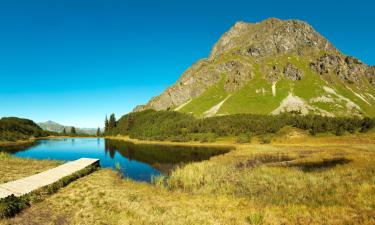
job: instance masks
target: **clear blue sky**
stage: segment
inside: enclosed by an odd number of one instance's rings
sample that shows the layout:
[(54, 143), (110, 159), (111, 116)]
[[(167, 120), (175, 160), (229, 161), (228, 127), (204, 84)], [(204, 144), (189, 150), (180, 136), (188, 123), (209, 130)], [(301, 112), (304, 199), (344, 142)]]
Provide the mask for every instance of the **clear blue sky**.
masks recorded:
[(0, 116), (16, 116), (29, 118), (38, 122), (52, 120), (63, 124), (84, 127), (93, 127), (102, 126), (105, 115), (114, 112), (118, 116), (125, 114), (138, 104), (145, 103), (149, 98), (158, 94), (177, 79), (184, 70), (200, 58), (207, 57), (212, 46), (224, 32), (228, 30), (236, 21), (257, 22), (269, 17), (277, 17), (283, 19), (293, 18), (307, 21), (344, 53), (355, 56), (367, 64), (375, 64), (375, 4), (371, 1), (245, 1), (202, 1), (155, 1), (74, 0), (70, 1), (38, 0), (0, 0)]

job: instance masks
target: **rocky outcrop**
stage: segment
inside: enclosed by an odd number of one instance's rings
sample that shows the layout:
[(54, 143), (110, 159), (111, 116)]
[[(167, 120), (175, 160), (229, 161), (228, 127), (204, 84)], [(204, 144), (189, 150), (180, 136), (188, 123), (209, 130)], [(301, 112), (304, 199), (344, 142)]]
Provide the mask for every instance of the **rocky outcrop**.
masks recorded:
[[(274, 18), (270, 18), (259, 23), (255, 24), (240, 22), (236, 23), (232, 28), (221, 37), (219, 41), (215, 44), (209, 57), (210, 60), (214, 60), (219, 56), (229, 51), (234, 50), (236, 54), (253, 57), (260, 57), (278, 54), (293, 53), (297, 53), (301, 55), (307, 52), (319, 50), (332, 51), (338, 51), (328, 41), (305, 22), (297, 20), (282, 20)], [(236, 46), (240, 46), (243, 48), (235, 50)]]
[(209, 87), (218, 82), (221, 78), (220, 72), (213, 68), (207, 60), (201, 60), (196, 63), (184, 72), (178, 81), (173, 85), (168, 88), (160, 95), (151, 99), (147, 105), (141, 105), (136, 107), (133, 111), (141, 111), (147, 109), (163, 110), (167, 110), (184, 103), (191, 99), (195, 98), (201, 94)]
[(369, 82), (374, 85), (373, 77), (374, 71), (372, 67), (364, 64), (357, 59), (353, 57), (348, 56), (344, 56), (340, 54), (325, 54), (310, 64), (311, 69), (312, 69), (316, 72), (321, 75), (332, 73), (338, 76), (340, 79), (349, 83), (359, 83), (362, 77), (368, 78)]
[(252, 65), (242, 62), (238, 60), (232, 60), (225, 63), (221, 64), (217, 67), (217, 70), (223, 74), (226, 74), (226, 79), (225, 83), (224, 88), (227, 92), (232, 92), (240, 89), (250, 80), (254, 77), (254, 74)]
[(371, 84), (375, 87), (375, 66), (368, 66), (366, 72), (366, 76), (370, 83)]
[(301, 80), (303, 76), (303, 72), (296, 67), (293, 64), (289, 63), (288, 62), (284, 69), (283, 74), (289, 79), (293, 81)]

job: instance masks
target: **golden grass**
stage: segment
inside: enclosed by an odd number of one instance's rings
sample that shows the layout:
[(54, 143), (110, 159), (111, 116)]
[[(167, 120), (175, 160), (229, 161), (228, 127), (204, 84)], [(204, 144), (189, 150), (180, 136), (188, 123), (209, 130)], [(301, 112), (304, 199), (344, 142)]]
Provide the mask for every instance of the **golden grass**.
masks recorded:
[[(215, 157), (208, 161), (191, 164), (176, 170), (168, 178), (159, 178), (158, 185), (174, 191), (179, 191), (192, 194), (230, 196), (245, 198), (250, 202), (257, 205), (263, 206), (267, 209), (288, 210), (294, 208), (302, 214), (308, 209), (310, 215), (300, 221), (295, 221), (293, 217), (286, 216), (288, 221), (294, 223), (306, 223), (311, 222), (319, 224), (324, 222), (342, 224), (347, 222), (354, 223), (373, 224), (375, 220), (375, 145), (343, 146), (327, 146), (323, 148), (319, 146), (290, 146), (248, 145), (239, 147), (235, 151)], [(270, 219), (269, 223), (274, 223), (277, 218)], [(328, 211), (335, 216), (327, 214)]]
[(61, 164), (61, 163), (57, 161), (45, 160), (22, 159), (20, 158), (14, 157), (8, 154), (0, 153), (0, 183), (5, 183), (9, 181), (15, 180), (35, 174), (55, 167)]
[(0, 147), (2, 147), (7, 146), (5, 147), (13, 146), (17, 146), (22, 145), (29, 144), (34, 142), (34, 139), (29, 139), (31, 140), (25, 140), (11, 141), (13, 142), (9, 141), (0, 141)]
[(189, 164), (174, 171), (171, 176), (157, 179), (156, 186), (122, 179), (115, 172), (103, 169), (76, 181), (39, 203), (33, 205), (12, 219), (0, 221), (4, 224), (375, 224), (375, 145), (371, 143), (374, 139), (373, 133), (360, 136), (342, 137), (330, 142), (332, 136), (313, 138), (306, 143), (266, 145), (253, 144), (235, 145), (236, 149), (224, 155), (216, 156), (207, 161)]
[(166, 190), (143, 183), (139, 183), (126, 180), (121, 180), (118, 175), (112, 171), (103, 169), (88, 176), (84, 177), (62, 189), (55, 194), (44, 201), (34, 205), (20, 214), (16, 218), (2, 221), (3, 223), (18, 224), (130, 224), (222, 224), (246, 224), (246, 216), (257, 211), (255, 207), (246, 201), (227, 197), (223, 197), (192, 195), (181, 193), (170, 192)]

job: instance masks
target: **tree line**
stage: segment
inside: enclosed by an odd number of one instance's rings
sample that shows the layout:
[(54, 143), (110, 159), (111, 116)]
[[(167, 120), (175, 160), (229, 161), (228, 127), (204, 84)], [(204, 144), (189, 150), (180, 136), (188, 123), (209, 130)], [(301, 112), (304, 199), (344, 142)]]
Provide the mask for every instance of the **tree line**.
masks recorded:
[(111, 115), (109, 119), (105, 118), (105, 135), (128, 135), (132, 138), (150, 140), (193, 141), (213, 141), (216, 137), (231, 136), (248, 136), (273, 134), (277, 132), (282, 128), (286, 126), (290, 126), (309, 131), (313, 135), (320, 133), (331, 133), (337, 135), (341, 135), (347, 132), (365, 132), (371, 129), (375, 126), (375, 120), (367, 117), (363, 118), (355, 117), (325, 117), (317, 115), (307, 115), (305, 116), (292, 114), (268, 115), (239, 114), (197, 119), (191, 115), (172, 111), (162, 111), (146, 110), (146, 111), (130, 113), (122, 117), (117, 122), (114, 114)]
[(109, 135), (115, 134), (116, 133), (115, 129), (116, 130), (117, 123), (116, 118), (114, 113), (112, 113), (109, 118), (108, 120), (107, 116), (105, 117), (104, 128), (104, 134)]

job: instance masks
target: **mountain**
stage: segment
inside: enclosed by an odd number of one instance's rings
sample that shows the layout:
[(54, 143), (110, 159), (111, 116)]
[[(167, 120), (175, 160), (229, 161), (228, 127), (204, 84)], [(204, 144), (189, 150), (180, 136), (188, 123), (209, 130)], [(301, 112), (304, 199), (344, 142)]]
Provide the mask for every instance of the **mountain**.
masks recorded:
[[(60, 124), (53, 121), (45, 121), (47, 122), (42, 122), (37, 124), (44, 130), (51, 131), (55, 132), (62, 133), (64, 128), (68, 134), (71, 130), (72, 126), (65, 126)], [(76, 128), (77, 133), (94, 134), (96, 134), (96, 128)]]
[(43, 130), (35, 123), (32, 120), (14, 117), (4, 117), (0, 119), (0, 141), (15, 141), (19, 140), (28, 139), (32, 137), (38, 137), (47, 136), (48, 134), (49, 133)]
[(284, 112), (292, 112), (304, 115), (309, 114), (317, 114), (325, 116), (375, 116), (375, 67), (366, 65), (354, 57), (344, 55), (326, 39), (305, 22), (297, 20), (282, 20), (274, 18), (270, 18), (256, 24), (241, 22), (237, 22), (229, 31), (225, 33), (213, 47), (208, 58), (200, 60), (187, 69), (175, 83), (158, 96), (153, 98), (145, 105), (137, 106), (133, 111), (142, 111), (147, 109), (162, 110), (172, 110), (189, 113), (199, 117), (242, 113), (265, 114), (278, 114)]

